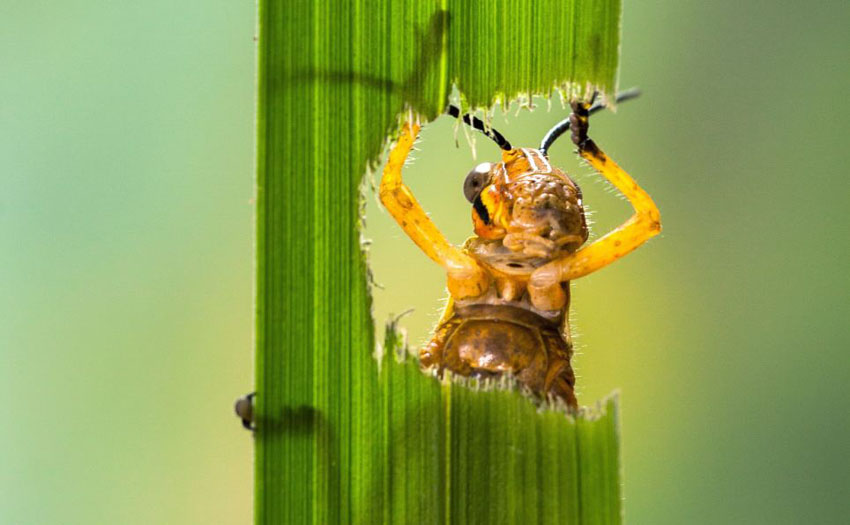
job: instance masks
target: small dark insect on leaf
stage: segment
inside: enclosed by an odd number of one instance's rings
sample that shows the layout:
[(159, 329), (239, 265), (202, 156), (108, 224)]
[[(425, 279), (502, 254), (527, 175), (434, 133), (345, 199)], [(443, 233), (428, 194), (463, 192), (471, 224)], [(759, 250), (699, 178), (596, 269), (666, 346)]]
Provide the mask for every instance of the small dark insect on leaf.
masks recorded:
[(256, 394), (255, 391), (237, 399), (234, 406), (235, 413), (242, 421), (243, 427), (249, 430), (255, 430), (253, 423), (254, 419), (253, 408), (253, 400)]

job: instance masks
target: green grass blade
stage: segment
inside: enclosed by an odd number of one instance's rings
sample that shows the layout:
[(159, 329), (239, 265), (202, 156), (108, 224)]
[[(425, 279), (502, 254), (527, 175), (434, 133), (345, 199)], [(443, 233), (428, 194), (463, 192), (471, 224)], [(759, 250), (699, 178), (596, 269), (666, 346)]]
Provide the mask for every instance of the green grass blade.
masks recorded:
[(366, 268), (360, 244), (360, 183), (367, 166), (374, 163), (407, 107), (431, 119), (441, 113), (453, 82), (472, 107), (524, 94), (551, 93), (554, 86), (577, 93), (592, 85), (609, 93), (615, 89), (620, 3), (616, 1), (418, 1), (292, 2), (260, 0), (257, 221), (257, 343), (256, 522), (261, 524), (492, 523), (618, 523), (620, 519), (619, 474), (615, 405), (609, 405), (604, 415), (574, 421), (555, 411), (538, 412), (525, 398), (513, 391), (476, 391), (423, 376), (411, 360), (395, 360), (397, 341), (387, 341), (380, 368), (373, 356), (374, 341)]

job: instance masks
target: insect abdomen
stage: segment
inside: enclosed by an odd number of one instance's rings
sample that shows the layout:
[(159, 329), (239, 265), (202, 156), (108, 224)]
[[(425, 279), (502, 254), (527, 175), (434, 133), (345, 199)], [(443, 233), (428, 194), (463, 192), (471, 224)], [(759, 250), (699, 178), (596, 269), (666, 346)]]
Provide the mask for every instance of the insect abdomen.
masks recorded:
[(562, 336), (558, 323), (546, 319), (528, 310), (508, 305), (476, 304), (456, 307), (451, 316), (439, 326), (433, 339), (420, 353), (421, 364), (427, 367), (435, 366), (440, 371), (449, 370), (458, 375), (469, 377), (497, 377), (504, 374), (510, 374), (536, 394), (543, 396), (550, 394), (560, 398), (570, 406), (576, 407), (576, 402), (573, 390), (575, 379), (570, 363), (572, 351), (570, 344)]

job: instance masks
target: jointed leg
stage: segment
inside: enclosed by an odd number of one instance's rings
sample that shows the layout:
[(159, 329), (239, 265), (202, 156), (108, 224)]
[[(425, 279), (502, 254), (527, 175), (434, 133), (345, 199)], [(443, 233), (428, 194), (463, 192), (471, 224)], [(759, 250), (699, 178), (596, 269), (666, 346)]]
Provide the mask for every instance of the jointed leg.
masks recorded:
[(381, 201), (389, 212), (411, 239), (433, 260), (442, 266), (448, 273), (449, 289), (453, 297), (462, 298), (480, 295), (486, 290), (489, 284), (487, 274), (474, 259), (455, 246), (449, 243), (423, 210), (407, 186), (403, 184), (401, 170), (412, 148), (419, 129), (419, 125), (408, 121), (403, 127), (401, 135), (391, 151), (383, 173), (380, 188)]
[(558, 309), (564, 304), (565, 298), (561, 283), (582, 277), (607, 265), (632, 251), (661, 230), (660, 213), (649, 195), (624, 171), (587, 137), (588, 121), (588, 105), (574, 103), (571, 118), (572, 138), (583, 158), (628, 198), (636, 212), (626, 222), (596, 241), (572, 254), (547, 264), (536, 270), (531, 277), (528, 286), (532, 301), (538, 309)]

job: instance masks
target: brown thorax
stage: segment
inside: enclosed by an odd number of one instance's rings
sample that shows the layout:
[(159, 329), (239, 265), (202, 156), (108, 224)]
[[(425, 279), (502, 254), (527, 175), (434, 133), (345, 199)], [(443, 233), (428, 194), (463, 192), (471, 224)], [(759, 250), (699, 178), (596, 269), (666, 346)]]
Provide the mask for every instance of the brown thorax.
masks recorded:
[(483, 262), (501, 268), (506, 272), (516, 274), (527, 273), (551, 260), (575, 251), (586, 241), (588, 234), (579, 188), (565, 173), (550, 164), (547, 158), (536, 149), (518, 148), (503, 152), (503, 162), (480, 164), (468, 174), (464, 189), (466, 195), (473, 205), (473, 220), (477, 237), (467, 248)]

